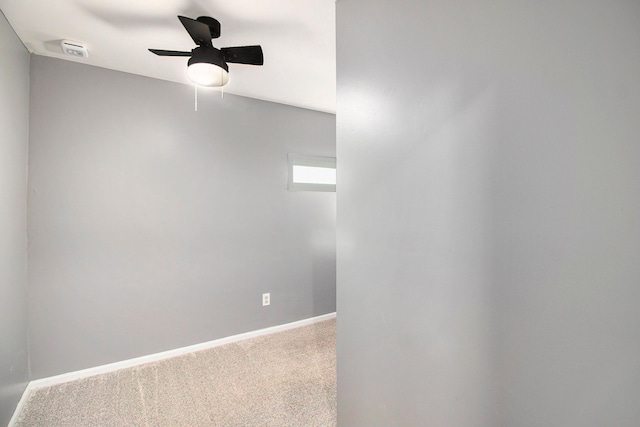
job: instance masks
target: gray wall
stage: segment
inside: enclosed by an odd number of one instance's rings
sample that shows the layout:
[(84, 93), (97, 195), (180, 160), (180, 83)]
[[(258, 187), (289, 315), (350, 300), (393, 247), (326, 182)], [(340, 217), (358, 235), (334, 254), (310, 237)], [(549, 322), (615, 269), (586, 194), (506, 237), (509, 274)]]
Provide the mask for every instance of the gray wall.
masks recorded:
[(27, 286), (27, 162), (29, 131), (29, 72), (30, 56), (0, 11), (0, 55), (2, 63), (0, 67), (0, 425), (7, 424), (26, 385), (28, 361), (27, 342), (27, 304), (26, 300)]
[(427, 1), (341, 0), (337, 2), (338, 79), (337, 138), (340, 179), (338, 195), (338, 417), (340, 426), (635, 426), (640, 425), (640, 310), (640, 120), (640, 3), (628, 1)]
[[(30, 316), (31, 367), (33, 379), (157, 352), (335, 311), (335, 193), (287, 192), (287, 152), (335, 156), (335, 116), (226, 94), (200, 91), (198, 112), (194, 111), (192, 87), (37, 56), (32, 59), (30, 166), (29, 170)], [(271, 292), (271, 307), (261, 307), (261, 293)]]

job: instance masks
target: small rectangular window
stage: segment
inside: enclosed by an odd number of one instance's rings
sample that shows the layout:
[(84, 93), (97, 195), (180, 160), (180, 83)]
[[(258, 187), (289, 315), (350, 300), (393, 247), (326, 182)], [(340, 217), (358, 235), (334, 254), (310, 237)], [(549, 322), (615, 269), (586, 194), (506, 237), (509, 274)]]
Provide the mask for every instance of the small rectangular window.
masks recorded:
[(336, 168), (336, 158), (294, 154), (288, 154), (289, 172), (288, 190), (292, 191), (318, 191), (335, 192), (337, 175)]

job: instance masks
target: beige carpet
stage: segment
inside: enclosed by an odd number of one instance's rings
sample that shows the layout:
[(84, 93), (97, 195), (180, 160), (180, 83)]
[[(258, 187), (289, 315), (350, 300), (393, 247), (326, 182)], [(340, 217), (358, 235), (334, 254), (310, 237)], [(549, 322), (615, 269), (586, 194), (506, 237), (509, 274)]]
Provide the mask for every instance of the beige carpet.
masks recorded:
[(36, 390), (31, 393), (16, 423), (16, 427), (193, 426), (281, 426), (320, 427), (336, 425), (336, 386), (335, 319), (261, 337), (254, 338), (135, 367)]

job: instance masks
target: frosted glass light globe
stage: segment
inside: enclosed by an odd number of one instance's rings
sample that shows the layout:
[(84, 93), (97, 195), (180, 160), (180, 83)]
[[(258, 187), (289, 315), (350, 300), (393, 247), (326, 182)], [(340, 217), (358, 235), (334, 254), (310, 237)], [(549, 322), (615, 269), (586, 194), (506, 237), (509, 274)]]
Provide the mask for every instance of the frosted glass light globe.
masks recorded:
[(220, 87), (226, 85), (229, 80), (228, 72), (219, 66), (210, 63), (202, 62), (195, 63), (188, 66), (187, 74), (189, 79), (198, 85), (210, 87)]

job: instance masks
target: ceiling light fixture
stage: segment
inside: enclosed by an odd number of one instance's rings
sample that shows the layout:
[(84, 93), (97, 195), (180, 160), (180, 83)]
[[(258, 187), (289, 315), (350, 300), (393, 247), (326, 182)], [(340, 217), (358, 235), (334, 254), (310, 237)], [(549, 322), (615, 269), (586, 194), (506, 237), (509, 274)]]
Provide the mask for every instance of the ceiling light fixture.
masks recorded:
[(187, 77), (198, 85), (210, 87), (221, 87), (226, 85), (229, 79), (227, 63), (254, 65), (263, 65), (264, 61), (262, 49), (260, 45), (229, 47), (218, 49), (213, 46), (212, 41), (220, 36), (220, 23), (213, 18), (202, 16), (196, 20), (182, 16), (177, 16), (193, 40), (199, 46), (190, 51), (184, 51), (149, 49), (149, 51), (159, 56), (189, 57)]
[(188, 67), (187, 74), (190, 80), (199, 85), (209, 87), (221, 87), (226, 85), (229, 81), (228, 66), (225, 61), (221, 51), (211, 46), (202, 46), (193, 49), (191, 57), (188, 62)]

